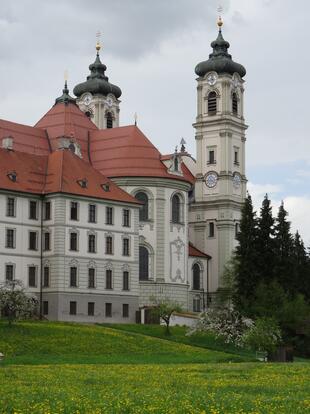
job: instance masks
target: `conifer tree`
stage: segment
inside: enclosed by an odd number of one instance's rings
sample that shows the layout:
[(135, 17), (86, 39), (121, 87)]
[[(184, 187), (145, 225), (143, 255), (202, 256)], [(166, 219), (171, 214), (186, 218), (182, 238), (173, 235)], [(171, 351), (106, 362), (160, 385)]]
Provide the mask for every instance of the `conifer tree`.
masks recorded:
[(241, 312), (246, 315), (250, 315), (250, 306), (253, 292), (254, 292), (257, 285), (258, 268), (257, 265), (258, 259), (256, 251), (257, 249), (257, 221), (256, 214), (254, 211), (251, 196), (248, 194), (242, 209), (242, 216), (240, 224), (240, 231), (237, 236), (237, 239), (239, 243), (236, 248), (235, 255), (236, 267), (235, 265), (236, 273), (234, 303), (235, 307)]
[(293, 236), (290, 231), (290, 223), (287, 219), (288, 214), (284, 207), (283, 201), (280, 205), (275, 227), (275, 256), (276, 260), (275, 267), (275, 277), (278, 282), (286, 292), (293, 296), (295, 292), (294, 288), (296, 284), (295, 278), (296, 276), (295, 269), (294, 246)]
[(274, 225), (275, 221), (272, 215), (272, 210), (271, 203), (269, 199), (267, 193), (264, 198), (260, 212), (260, 216), (258, 220), (257, 245), (257, 256), (262, 260), (258, 260), (258, 272), (259, 282), (263, 281), (267, 283), (272, 280), (274, 275), (275, 257), (275, 252)]
[(298, 231), (296, 231), (294, 239), (294, 253), (296, 278), (295, 279), (295, 290), (303, 295), (306, 300), (310, 303), (310, 260), (305, 248), (303, 241), (300, 236)]

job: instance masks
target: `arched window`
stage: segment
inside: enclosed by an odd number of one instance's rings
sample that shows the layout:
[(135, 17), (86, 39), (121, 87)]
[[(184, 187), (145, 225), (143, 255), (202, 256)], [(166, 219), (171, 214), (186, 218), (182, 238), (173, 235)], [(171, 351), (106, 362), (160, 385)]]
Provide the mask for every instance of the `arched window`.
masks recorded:
[(200, 272), (201, 272), (199, 264), (195, 263), (192, 270), (193, 274), (193, 290), (200, 290)]
[(232, 110), (234, 115), (238, 115), (238, 98), (236, 93), (233, 93), (232, 98)]
[(211, 115), (215, 115), (217, 111), (217, 96), (215, 91), (211, 91), (208, 95), (208, 114)]
[(108, 112), (106, 116), (106, 124), (107, 128), (113, 128), (113, 117), (111, 112)]
[(175, 223), (180, 223), (181, 221), (181, 205), (180, 198), (176, 193), (172, 198), (172, 222)]
[(140, 221), (146, 221), (149, 219), (148, 214), (148, 198), (147, 194), (141, 191), (142, 192), (138, 192), (135, 196), (136, 199), (142, 203), (143, 203), (143, 205), (139, 212), (139, 217)]
[(148, 280), (149, 278), (149, 252), (146, 247), (142, 246), (140, 246), (139, 249), (139, 280)]

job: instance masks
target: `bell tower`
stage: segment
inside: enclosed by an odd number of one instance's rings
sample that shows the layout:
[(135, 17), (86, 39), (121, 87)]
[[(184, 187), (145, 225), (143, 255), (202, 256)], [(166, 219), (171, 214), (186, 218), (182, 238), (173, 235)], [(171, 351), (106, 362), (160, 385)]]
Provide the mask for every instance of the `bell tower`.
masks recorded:
[(223, 22), (220, 16), (218, 22), (218, 35), (216, 40), (211, 43), (213, 52), (209, 55), (209, 59), (198, 64), (195, 69), (197, 76), (197, 116), (194, 125), (195, 131), (197, 164), (194, 201), (190, 206), (190, 239), (199, 248), (212, 256), (209, 283), (209, 292), (215, 292), (221, 285), (221, 279), (225, 265), (230, 258), (236, 244), (236, 236), (239, 226), (242, 204), (246, 195), (245, 154), (245, 132), (247, 128), (244, 119), (244, 78), (246, 71), (243, 66), (233, 61), (228, 51), (230, 44), (223, 39), (222, 30)]
[(85, 82), (79, 84), (74, 87), (73, 91), (77, 98), (76, 102), (81, 110), (94, 122), (99, 129), (103, 129), (117, 127), (119, 126), (119, 107), (120, 101), (119, 99), (122, 93), (119, 87), (109, 82), (109, 78), (105, 75), (106, 65), (101, 62), (99, 54), (101, 47), (99, 40), (98, 39), (96, 46), (96, 61), (89, 66), (90, 74)]

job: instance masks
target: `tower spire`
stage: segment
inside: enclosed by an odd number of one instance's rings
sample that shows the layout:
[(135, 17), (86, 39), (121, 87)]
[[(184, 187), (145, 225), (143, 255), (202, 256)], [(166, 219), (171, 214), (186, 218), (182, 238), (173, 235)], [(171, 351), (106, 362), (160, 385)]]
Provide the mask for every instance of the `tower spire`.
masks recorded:
[(218, 13), (219, 13), (217, 21), (217, 25), (219, 29), (219, 32), (221, 32), (221, 27), (222, 29), (223, 23), (222, 17), (221, 15), (223, 11), (223, 9), (221, 5), (219, 5), (218, 9)]
[(97, 31), (96, 36), (97, 40), (96, 45), (97, 56), (99, 56), (99, 52), (101, 48), (101, 32), (99, 31)]
[(68, 103), (72, 103), (76, 104), (76, 100), (72, 97), (69, 95), (69, 91), (67, 83), (68, 77), (68, 72), (66, 69), (64, 72), (64, 83), (63, 94), (55, 100), (55, 105), (59, 103), (64, 103), (66, 106)]

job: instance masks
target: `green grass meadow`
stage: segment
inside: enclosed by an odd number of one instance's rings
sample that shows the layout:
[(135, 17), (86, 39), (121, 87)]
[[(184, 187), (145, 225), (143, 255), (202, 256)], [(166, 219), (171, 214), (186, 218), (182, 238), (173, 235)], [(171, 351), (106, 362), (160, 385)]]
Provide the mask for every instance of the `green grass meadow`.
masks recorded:
[(160, 327), (148, 327), (128, 325), (115, 327), (44, 322), (21, 322), (10, 328), (0, 322), (0, 351), (6, 355), (5, 361), (0, 368), (0, 413), (10, 414), (109, 413), (195, 413), (199, 414), (270, 413), (310, 413), (310, 365), (307, 361), (288, 364), (274, 364), (253, 362), (253, 355), (239, 353), (234, 349), (224, 351), (225, 345), (217, 342), (211, 337), (186, 337), (184, 328), (174, 327), (168, 341)]

